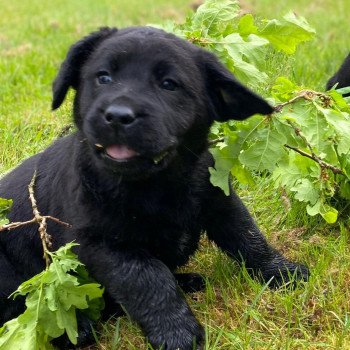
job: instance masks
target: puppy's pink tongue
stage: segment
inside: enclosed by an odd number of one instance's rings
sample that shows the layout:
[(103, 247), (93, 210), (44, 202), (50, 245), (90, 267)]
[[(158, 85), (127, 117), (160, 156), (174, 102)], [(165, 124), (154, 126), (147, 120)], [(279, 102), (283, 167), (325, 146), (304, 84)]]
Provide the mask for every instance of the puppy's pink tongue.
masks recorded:
[(122, 160), (128, 159), (138, 155), (138, 153), (124, 145), (119, 145), (115, 144), (107, 147), (105, 151), (111, 157), (115, 159)]

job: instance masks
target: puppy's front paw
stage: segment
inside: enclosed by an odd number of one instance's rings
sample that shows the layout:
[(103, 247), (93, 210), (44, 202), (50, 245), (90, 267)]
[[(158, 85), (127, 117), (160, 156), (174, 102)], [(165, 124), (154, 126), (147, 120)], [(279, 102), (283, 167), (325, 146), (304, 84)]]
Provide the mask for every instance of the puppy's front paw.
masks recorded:
[(265, 283), (266, 282), (270, 281), (269, 286), (271, 288), (277, 288), (283, 285), (288, 284), (293, 286), (291, 287), (296, 287), (296, 281), (307, 281), (309, 278), (310, 272), (308, 268), (304, 265), (291, 262), (286, 259), (282, 256), (277, 256), (259, 269), (259, 271)]
[(179, 286), (185, 293), (191, 293), (204, 290), (205, 288), (205, 281), (204, 277), (199, 274), (195, 273), (178, 273), (174, 275)]
[(204, 341), (204, 330), (203, 328), (194, 317), (190, 319), (180, 320), (177, 322), (171, 322), (170, 317), (160, 326), (154, 329), (147, 335), (148, 340), (155, 350), (197, 350), (201, 349)]

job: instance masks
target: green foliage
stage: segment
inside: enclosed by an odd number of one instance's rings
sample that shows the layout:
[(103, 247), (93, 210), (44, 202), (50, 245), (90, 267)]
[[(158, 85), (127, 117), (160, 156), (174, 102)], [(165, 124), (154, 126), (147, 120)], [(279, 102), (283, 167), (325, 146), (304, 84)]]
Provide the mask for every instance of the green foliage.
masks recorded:
[(292, 54), (299, 43), (309, 40), (314, 36), (314, 31), (303, 18), (297, 18), (293, 13), (289, 13), (280, 20), (267, 20), (257, 24), (252, 15), (248, 14), (241, 17), (239, 13), (240, 9), (238, 1), (234, 0), (219, 1), (215, 0), (208, 0), (198, 8), (197, 12), (188, 17), (185, 24), (168, 26), (164, 29), (171, 30), (176, 34), (194, 43), (212, 50), (235, 74), (242, 81), (251, 85), (266, 83), (268, 76), (266, 72), (265, 59), (271, 47), (288, 54)]
[[(284, 207), (266, 177), (256, 180), (256, 185), (251, 188), (240, 188), (239, 193), (257, 218), (261, 227), (273, 244), (284, 249), (293, 260), (307, 263), (312, 269), (310, 281), (301, 288), (287, 292), (265, 291), (259, 301), (251, 311), (250, 301), (255, 300), (262, 286), (249, 278), (248, 274), (210, 244), (201, 244), (201, 250), (192, 261), (188, 271), (196, 271), (208, 277), (205, 293), (196, 293), (196, 301), (189, 297), (189, 302), (201, 322), (205, 324), (207, 341), (206, 349), (215, 350), (242, 349), (350, 349), (349, 314), (349, 277), (350, 265), (349, 232), (338, 228), (321, 226), (318, 217), (313, 217), (307, 221), (306, 212), (302, 212), (302, 202), (294, 202), (287, 220), (281, 219), (286, 215)], [(159, 21), (169, 16), (181, 17), (192, 1), (139, 0), (71, 1), (14, 0), (2, 2), (2, 17), (7, 20), (0, 21), (1, 32), (0, 95), (0, 173), (19, 163), (22, 159), (43, 149), (55, 138), (63, 126), (70, 122), (70, 103), (52, 115), (50, 111), (50, 84), (70, 44), (102, 24), (122, 27), (131, 24)], [(287, 57), (286, 63), (281, 53), (273, 56), (274, 62), (268, 63), (270, 81), (281, 75), (291, 78), (289, 67), (293, 61), (293, 81), (318, 89), (323, 88), (326, 81), (340, 64), (346, 54), (350, 32), (349, 20), (350, 2), (328, 0), (313, 2), (289, 0), (285, 1), (268, 0), (241, 2), (258, 14), (262, 14), (268, 18), (280, 18), (279, 13), (285, 9), (292, 9), (295, 13), (307, 15), (308, 20), (317, 28), (317, 39), (298, 48), (296, 54)], [(99, 336), (101, 343), (97, 348), (114, 349), (145, 350), (146, 346), (140, 329), (126, 317), (121, 317), (119, 327), (119, 343), (115, 346), (114, 337), (116, 327), (114, 321), (101, 325)], [(32, 49), (12, 56), (7, 55), (7, 48), (14, 48), (30, 42)], [(307, 225), (307, 235), (300, 233), (296, 227)], [(247, 323), (242, 322), (242, 316), (249, 310)], [(260, 85), (252, 88), (259, 91)]]
[(297, 200), (303, 202), (309, 216), (320, 214), (327, 223), (337, 222), (338, 214), (335, 198), (350, 199), (350, 163), (349, 159), (350, 129), (349, 106), (340, 93), (333, 90), (326, 94), (318, 93), (304, 88), (285, 77), (272, 78), (266, 63), (271, 54), (281, 57), (294, 54), (298, 45), (312, 39), (316, 32), (305, 19), (290, 12), (281, 19), (257, 20), (250, 14), (240, 16), (238, 2), (234, 0), (219, 1), (209, 0), (199, 7), (196, 13), (189, 16), (184, 24), (172, 26), (173, 32), (196, 44), (213, 51), (230, 70), (244, 83), (253, 87), (259, 86), (259, 91), (264, 92), (271, 103), (278, 106), (275, 113), (268, 117), (254, 116), (243, 122), (231, 122), (213, 125), (211, 138), (220, 140), (212, 150), (215, 160), (215, 169), (210, 169), (212, 183), (229, 193), (228, 178), (229, 173), (241, 184), (250, 185), (261, 174), (268, 175), (276, 188), (282, 187)]
[(102, 299), (103, 290), (100, 285), (91, 281), (83, 264), (78, 261), (76, 256), (71, 249), (78, 244), (69, 243), (50, 255), (52, 262), (46, 270), (21, 284), (13, 295), (13, 297), (26, 296), (26, 311), (18, 317), (8, 322), (0, 329), (0, 350), (14, 349), (19, 350), (46, 350), (53, 349), (49, 341), (62, 335), (66, 332), (72, 344), (77, 344), (77, 324), (76, 313), (78, 309), (86, 312), (91, 319), (98, 319), (103, 305)]
[(6, 216), (10, 210), (12, 206), (12, 200), (9, 199), (5, 199), (0, 197), (0, 226), (4, 225), (9, 223), (9, 222)]
[(273, 20), (265, 21), (266, 25), (259, 31), (259, 35), (264, 38), (266, 38), (269, 42), (275, 49), (280, 50), (288, 54), (292, 54), (295, 52), (297, 45), (303, 42), (308, 41), (314, 36), (315, 30), (311, 28), (305, 19), (301, 17), (297, 17), (294, 13), (290, 12), (284, 16), (282, 20), (278, 20), (274, 19)]

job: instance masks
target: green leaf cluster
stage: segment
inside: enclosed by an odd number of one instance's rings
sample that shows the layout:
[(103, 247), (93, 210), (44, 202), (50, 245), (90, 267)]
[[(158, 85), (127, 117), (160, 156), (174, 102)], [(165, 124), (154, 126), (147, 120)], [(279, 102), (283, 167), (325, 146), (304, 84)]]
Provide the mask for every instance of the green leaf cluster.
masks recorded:
[(12, 206), (12, 202), (13, 203), (11, 199), (8, 199), (0, 198), (0, 227), (3, 225), (8, 224), (9, 222), (7, 218), (7, 214), (8, 214)]
[[(319, 214), (329, 223), (335, 223), (338, 218), (338, 210), (335, 206), (337, 197), (350, 200), (350, 162), (348, 161), (350, 149), (350, 124), (349, 107), (339, 93), (332, 90), (328, 96), (310, 92), (310, 98), (299, 100), (285, 107), (279, 114), (275, 115), (273, 120), (276, 132), (285, 136), (285, 156), (280, 158), (272, 172), (272, 177), (275, 182), (275, 186), (283, 186), (294, 194), (294, 198), (306, 204), (307, 213), (312, 216)], [(316, 157), (316, 160), (310, 159), (286, 147), (290, 146)], [(280, 85), (280, 88), (285, 90), (287, 86)], [(331, 168), (339, 170), (339, 172), (334, 172)], [(276, 92), (279, 87), (275, 86)], [(294, 134), (297, 129), (298, 135)]]
[(214, 0), (208, 0), (197, 9), (196, 13), (189, 15), (184, 25), (168, 25), (163, 28), (172, 31), (176, 34), (192, 42), (215, 52), (226, 66), (230, 68), (240, 80), (247, 84), (253, 85), (266, 83), (268, 76), (266, 72), (266, 58), (271, 47), (287, 54), (293, 54), (298, 44), (309, 40), (314, 36), (315, 32), (307, 23), (304, 18), (296, 17), (293, 13), (289, 13), (280, 20), (256, 21), (250, 13), (240, 17), (240, 9), (239, 2), (235, 0), (218, 1)]
[(327, 95), (310, 91), (309, 96), (305, 92), (305, 88), (283, 76), (275, 78), (276, 73), (269, 70), (267, 63), (272, 56), (281, 61), (285, 58), (294, 54), (298, 45), (312, 39), (316, 32), (305, 19), (290, 12), (280, 19), (263, 20), (255, 18), (250, 14), (241, 15), (238, 0), (208, 0), (189, 16), (184, 24), (167, 26), (166, 30), (171, 30), (176, 34), (215, 53), (228, 68), (244, 83), (251, 86), (267, 96), (271, 104), (281, 105), (279, 111), (268, 117), (254, 116), (243, 122), (216, 123), (212, 128), (210, 138), (220, 140), (211, 150), (215, 160), (215, 168), (210, 168), (211, 182), (229, 194), (229, 178), (231, 174), (240, 185), (252, 185), (261, 175), (268, 176), (277, 188), (282, 188), (297, 200), (305, 203), (305, 209), (309, 215), (319, 214), (329, 223), (335, 223), (338, 218), (337, 198), (350, 200), (350, 170), (349, 166), (350, 132), (349, 105), (339, 92), (332, 90)]
[(338, 210), (334, 203), (336, 198), (350, 199), (350, 122), (349, 107), (340, 94), (334, 90), (327, 94), (322, 94), (310, 91), (306, 93), (286, 78), (278, 78), (272, 89), (272, 94), (277, 105), (297, 96), (305, 96), (285, 105), (279, 112), (267, 117), (255, 116), (245, 121), (239, 122), (230, 122), (213, 127), (212, 132), (216, 138), (221, 138), (221, 142), (212, 150), (215, 160), (215, 169), (211, 170), (213, 184), (222, 188), (228, 195), (228, 173), (232, 174), (240, 184), (253, 184), (258, 175), (264, 174), (270, 178), (276, 188), (284, 188), (297, 200), (305, 203), (307, 213), (312, 216), (320, 214), (327, 223), (335, 223), (338, 218)]
[(102, 298), (103, 290), (100, 285), (91, 281), (83, 264), (77, 260), (77, 256), (73, 253), (72, 248), (78, 244), (69, 243), (50, 255), (52, 262), (46, 270), (21, 284), (13, 296), (18, 297), (25, 296), (26, 311), (18, 317), (8, 322), (0, 329), (0, 350), (12, 349), (21, 350), (45, 350), (54, 349), (49, 341), (66, 333), (73, 344), (77, 344), (77, 325), (76, 310), (84, 310), (91, 319), (98, 319), (100, 312), (103, 307), (103, 302)]

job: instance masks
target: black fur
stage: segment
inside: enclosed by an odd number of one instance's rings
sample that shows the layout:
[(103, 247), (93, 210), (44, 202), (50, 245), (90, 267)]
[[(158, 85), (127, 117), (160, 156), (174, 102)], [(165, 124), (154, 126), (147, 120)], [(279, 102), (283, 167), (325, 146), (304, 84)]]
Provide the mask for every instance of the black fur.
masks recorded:
[[(326, 88), (327, 90), (331, 89), (336, 83), (338, 89), (350, 86), (350, 54), (349, 54), (344, 61), (339, 69), (334, 75), (327, 83)], [(350, 93), (346, 93), (348, 94), (344, 94), (344, 97), (350, 96)]]
[[(74, 225), (69, 229), (49, 221), (49, 232), (53, 237), (54, 249), (73, 240), (79, 242), (78, 255), (94, 278), (105, 286), (107, 299), (121, 305), (140, 326), (154, 348), (191, 350), (194, 337), (198, 345), (204, 341), (203, 328), (195, 318), (178, 287), (175, 276), (184, 290), (197, 290), (203, 288), (203, 281), (198, 275), (174, 276), (176, 268), (185, 264), (197, 248), (201, 233), (206, 231), (209, 238), (233, 258), (243, 261), (248, 268), (266, 281), (273, 277), (272, 287), (289, 280), (294, 272), (298, 278), (307, 279), (308, 268), (289, 261), (269, 246), (245, 207), (232, 189), (229, 197), (210, 183), (208, 167), (213, 165), (213, 160), (208, 150), (207, 135), (213, 120), (244, 119), (255, 113), (269, 114), (273, 110), (265, 101), (241, 85), (213, 55), (161, 30), (144, 27), (133, 27), (122, 30), (104, 28), (84, 38), (72, 46), (53, 85), (53, 109), (60, 107), (70, 86), (75, 89), (74, 116), (78, 131), (57, 141), (43, 152), (28, 159), (0, 181), (0, 196), (14, 199), (14, 205), (10, 215), (10, 221), (26, 220), (32, 217), (27, 187), (36, 168), (37, 174), (35, 193), (40, 213), (53, 216)], [(7, 297), (19, 284), (44, 268), (41, 246), (36, 224), (0, 234), (0, 324), (18, 315), (23, 307), (20, 300), (10, 301)]]

